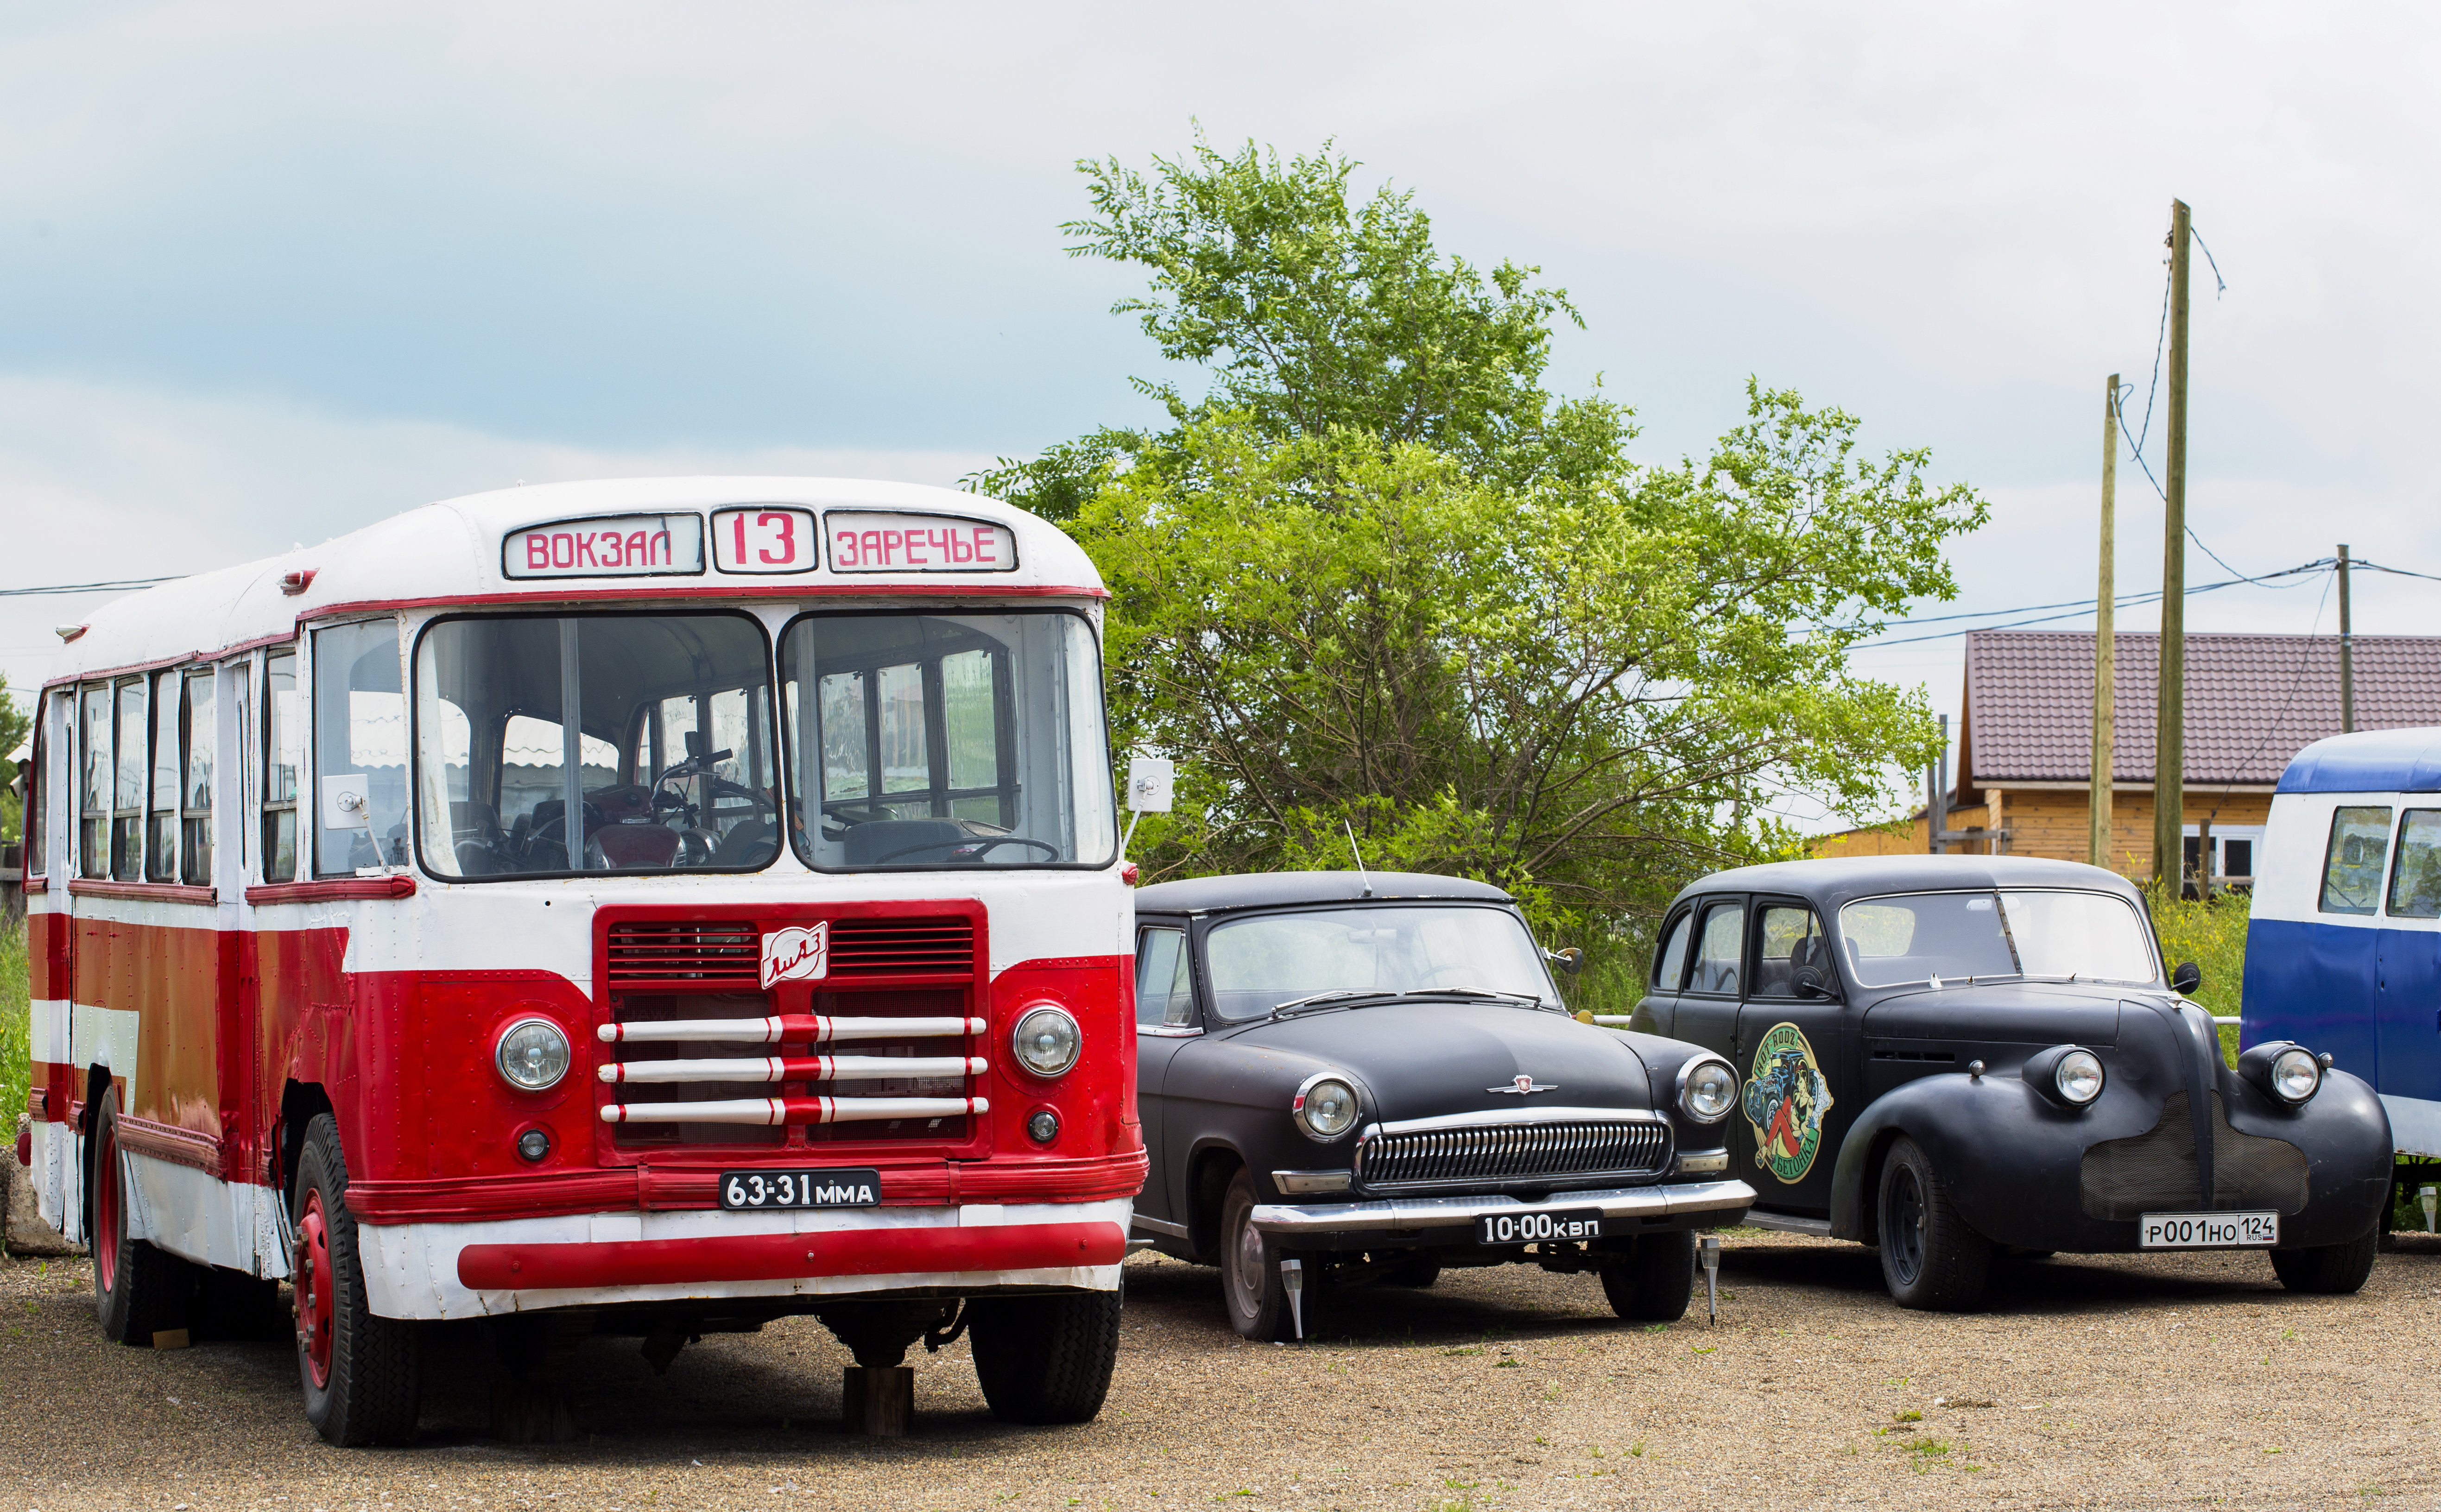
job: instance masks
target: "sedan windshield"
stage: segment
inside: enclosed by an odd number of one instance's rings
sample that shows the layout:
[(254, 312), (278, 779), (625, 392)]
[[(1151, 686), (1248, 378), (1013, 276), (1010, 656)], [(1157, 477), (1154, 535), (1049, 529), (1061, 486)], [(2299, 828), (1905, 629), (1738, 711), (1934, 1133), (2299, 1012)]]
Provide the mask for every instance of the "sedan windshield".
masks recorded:
[(1497, 908), (1386, 905), (1254, 916), (1220, 924), (1207, 936), (1205, 956), (1216, 1013), (1225, 1020), (1263, 1017), (1282, 1004), (1332, 993), (1384, 994), (1475, 989), (1542, 1000), (1553, 997), (1539, 949), (1517, 916)]
[(2126, 901), (2106, 893), (2065, 891), (2005, 890), (1997, 891), (1945, 892), (1888, 896), (1848, 904), (1840, 910), (1841, 944), (1853, 975), (1864, 986), (1881, 986), (1933, 980), (1954, 981), (2018, 976), (2135, 983), (2152, 982), (2157, 973), (2148, 933)]

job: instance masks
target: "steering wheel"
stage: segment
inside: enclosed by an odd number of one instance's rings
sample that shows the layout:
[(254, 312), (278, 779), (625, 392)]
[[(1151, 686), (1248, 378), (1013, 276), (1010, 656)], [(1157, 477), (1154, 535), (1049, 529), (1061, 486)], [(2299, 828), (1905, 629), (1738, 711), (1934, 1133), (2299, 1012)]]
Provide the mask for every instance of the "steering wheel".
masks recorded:
[(979, 839), (961, 840), (945, 844), (937, 840), (905, 847), (878, 857), (869, 864), (879, 865), (918, 852), (943, 850), (964, 851), (969, 854), (958, 859), (979, 859), (984, 854), (1002, 845), (1016, 844), (1037, 847), (1055, 859), (1060, 854), (1059, 847), (1052, 843), (1020, 836), (1004, 836)]

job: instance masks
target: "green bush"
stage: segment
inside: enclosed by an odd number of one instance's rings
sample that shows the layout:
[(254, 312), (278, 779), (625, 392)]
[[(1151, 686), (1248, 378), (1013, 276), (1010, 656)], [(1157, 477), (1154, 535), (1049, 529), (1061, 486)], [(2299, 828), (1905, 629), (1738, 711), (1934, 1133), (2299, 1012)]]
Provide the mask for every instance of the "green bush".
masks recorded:
[(0, 1132), (13, 1141), (17, 1115), (27, 1107), (30, 1078), (30, 1028), (27, 935), (23, 927), (0, 929)]
[[(2224, 893), (2208, 902), (2167, 896), (2163, 888), (2146, 888), (2145, 897), (2167, 963), (2171, 966), (2193, 961), (2199, 968), (2203, 981), (2191, 999), (2215, 1017), (2239, 1014), (2251, 906), (2249, 894)], [(2233, 1067), (2237, 1051), (2237, 1025), (2223, 1025), (2220, 1032), (2224, 1056)]]

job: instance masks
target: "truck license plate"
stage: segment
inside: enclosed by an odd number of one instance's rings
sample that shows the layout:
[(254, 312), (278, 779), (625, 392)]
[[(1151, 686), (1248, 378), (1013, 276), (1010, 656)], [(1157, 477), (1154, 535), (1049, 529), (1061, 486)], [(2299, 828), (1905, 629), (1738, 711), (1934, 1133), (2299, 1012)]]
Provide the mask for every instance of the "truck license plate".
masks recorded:
[(733, 1171), (721, 1174), (717, 1197), (723, 1210), (759, 1210), (795, 1208), (850, 1208), (877, 1206), (879, 1181), (877, 1168), (837, 1168), (789, 1171)]
[(2239, 1248), (2274, 1246), (2279, 1239), (2279, 1215), (2274, 1211), (2227, 1213), (2147, 1214), (2140, 1218), (2140, 1249)]
[(1602, 1216), (1599, 1209), (1564, 1209), (1479, 1215), (1476, 1221), (1477, 1243), (1486, 1246), (1521, 1245), (1547, 1241), (1598, 1238), (1600, 1234)]

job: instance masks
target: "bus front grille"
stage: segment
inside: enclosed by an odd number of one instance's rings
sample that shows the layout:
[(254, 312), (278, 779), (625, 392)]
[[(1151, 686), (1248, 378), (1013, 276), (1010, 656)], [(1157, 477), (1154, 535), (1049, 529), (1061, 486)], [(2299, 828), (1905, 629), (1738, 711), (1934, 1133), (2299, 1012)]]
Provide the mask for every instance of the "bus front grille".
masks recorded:
[(2081, 1207), (2088, 1218), (2131, 1221), (2147, 1213), (2269, 1208), (2288, 1215), (2303, 1210), (2307, 1197), (2307, 1174), (2302, 1150), (2286, 1141), (2243, 1133), (2231, 1126), (2219, 1092), (2212, 1092), (2214, 1192), (2207, 1202), (2202, 1193), (2189, 1096), (2181, 1090), (2165, 1099), (2159, 1122), (2145, 1134), (2092, 1144), (2083, 1156), (2080, 1185)]

